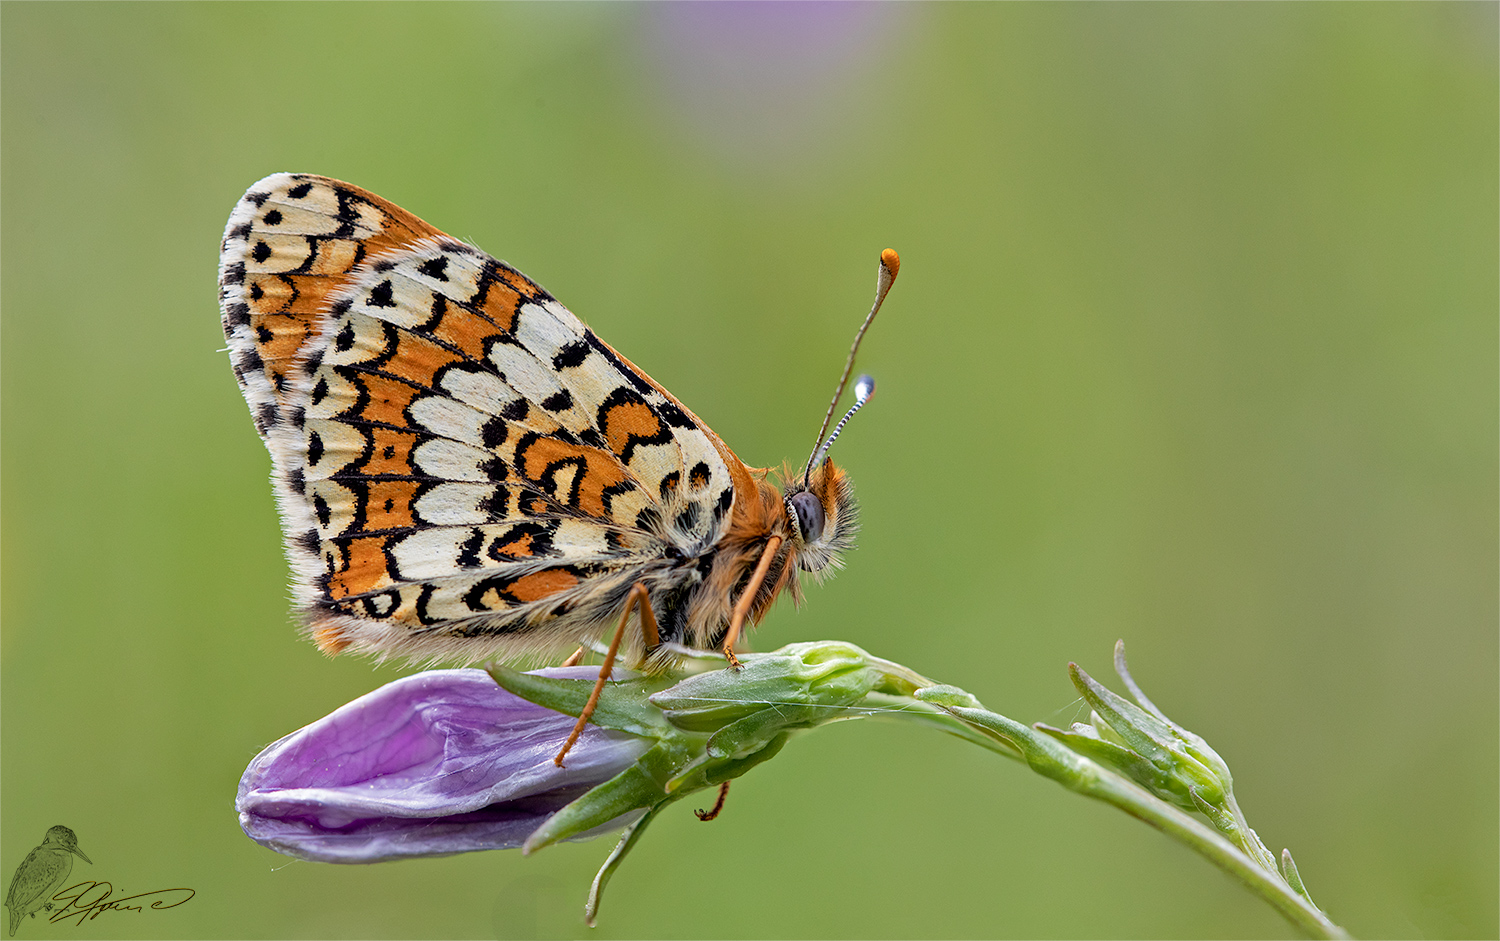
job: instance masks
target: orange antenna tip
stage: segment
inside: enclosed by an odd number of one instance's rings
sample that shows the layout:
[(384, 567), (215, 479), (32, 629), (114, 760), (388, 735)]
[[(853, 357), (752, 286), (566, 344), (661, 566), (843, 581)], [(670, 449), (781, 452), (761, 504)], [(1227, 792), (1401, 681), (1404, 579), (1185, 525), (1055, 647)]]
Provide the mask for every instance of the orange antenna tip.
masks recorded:
[(899, 271), (900, 263), (900, 259), (898, 254), (895, 250), (887, 248), (881, 252), (881, 263), (890, 273), (893, 281)]

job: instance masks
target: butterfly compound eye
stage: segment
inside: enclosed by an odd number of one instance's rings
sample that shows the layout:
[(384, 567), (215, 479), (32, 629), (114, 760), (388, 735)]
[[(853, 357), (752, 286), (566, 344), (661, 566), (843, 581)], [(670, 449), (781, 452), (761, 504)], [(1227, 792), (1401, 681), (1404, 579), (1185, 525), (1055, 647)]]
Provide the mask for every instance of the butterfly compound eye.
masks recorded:
[(823, 507), (818, 498), (811, 492), (803, 491), (794, 495), (790, 499), (804, 543), (815, 543), (821, 539), (825, 523), (825, 515)]

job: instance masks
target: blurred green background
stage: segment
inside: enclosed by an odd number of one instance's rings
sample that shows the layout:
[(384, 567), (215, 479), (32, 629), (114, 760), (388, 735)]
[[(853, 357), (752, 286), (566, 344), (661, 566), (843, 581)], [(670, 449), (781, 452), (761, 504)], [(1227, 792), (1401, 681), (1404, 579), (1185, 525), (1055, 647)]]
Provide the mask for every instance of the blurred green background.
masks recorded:
[(837, 448), (861, 495), (866, 529), (846, 573), (762, 625), (755, 646), (838, 637), (972, 691), (1011, 717), (1062, 724), (1081, 717), (1065, 662), (1108, 676), (1111, 644), (1126, 637), (1136, 675), (1159, 704), (1227, 756), (1249, 818), (1272, 848), (1292, 847), (1315, 900), (1364, 937), (1495, 937), (1497, 926), (1497, 175), (1496, 4), (1249, 5), (6, 5), (0, 8), (3, 111), (3, 879), (55, 823), (73, 827), (94, 864), (73, 870), (129, 893), (185, 884), (198, 897), (171, 912), (110, 913), (79, 927), (28, 920), (17, 937), (1286, 937), (1291, 928), (1226, 877), (1147, 827), (956, 740), (900, 726), (858, 722), (810, 734), (737, 784), (723, 817), (703, 826), (682, 805), (657, 823), (612, 884), (598, 931), (581, 926), (581, 903), (609, 841), (359, 868), (292, 862), (245, 839), (230, 806), (241, 770), (262, 746), (404, 671), (322, 656), (292, 630), (268, 464), (223, 354), (214, 283), (225, 217), (248, 185), (274, 170), (321, 172), (368, 188), (522, 268), (694, 409), (752, 465), (803, 460), (887, 245), (902, 252), (902, 275), (860, 358), (882, 389)]

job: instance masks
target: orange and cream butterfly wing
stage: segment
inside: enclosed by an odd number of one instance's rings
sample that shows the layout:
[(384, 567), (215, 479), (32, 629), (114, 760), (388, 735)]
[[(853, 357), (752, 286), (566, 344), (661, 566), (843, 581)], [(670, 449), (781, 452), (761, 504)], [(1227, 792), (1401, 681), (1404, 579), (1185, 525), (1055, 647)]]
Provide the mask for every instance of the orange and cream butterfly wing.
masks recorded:
[(543, 289), (513, 269), (362, 189), (322, 177), (279, 173), (251, 186), (229, 219), (220, 256), (221, 307), (236, 375), (275, 463), (274, 477), (299, 601), (319, 646), (433, 660), (554, 654), (599, 634), (637, 580), (680, 583), (673, 566), (705, 554), (725, 533), (737, 492), (754, 487), (746, 468), (693, 414), (597, 337)]

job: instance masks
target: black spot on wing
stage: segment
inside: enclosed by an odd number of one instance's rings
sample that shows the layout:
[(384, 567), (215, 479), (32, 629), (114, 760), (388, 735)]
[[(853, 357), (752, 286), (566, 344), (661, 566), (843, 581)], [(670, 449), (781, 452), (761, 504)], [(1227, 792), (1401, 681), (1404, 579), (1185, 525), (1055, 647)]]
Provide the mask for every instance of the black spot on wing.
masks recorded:
[(263, 369), (263, 361), (259, 354), (255, 349), (251, 348), (244, 351), (240, 354), (236, 364), (244, 373), (251, 373)]
[(371, 290), (366, 303), (373, 307), (392, 308), (397, 305), (393, 297), (393, 284), (391, 280), (385, 280)]
[(423, 263), (417, 268), (418, 272), (433, 279), (445, 282), (449, 280), (446, 274), (446, 270), (449, 259), (443, 256), (439, 256)]
[(480, 502), (479, 508), (493, 520), (501, 520), (505, 518), (510, 496), (509, 488), (498, 486)]
[(501, 457), (497, 456), (481, 463), (479, 469), (492, 482), (503, 482), (510, 476), (510, 468)]
[(277, 407), (274, 403), (264, 403), (257, 408), (255, 423), (258, 429), (263, 435), (278, 422), (279, 414)]
[(497, 449), (504, 443), (508, 435), (509, 423), (502, 417), (496, 416), (487, 420), (481, 430), (482, 441), (487, 448)]
[[(465, 593), (463, 601), (470, 610), (476, 612), (487, 612), (497, 608), (514, 607), (520, 603), (518, 598), (509, 590), (515, 579), (503, 576), (492, 576), (476, 583)], [(460, 636), (477, 636), (485, 634), (511, 633), (520, 630), (522, 625), (517, 624), (474, 626), (460, 629)], [(486, 603), (485, 596), (492, 592), (496, 594), (499, 604), (492, 607)]]
[(655, 507), (646, 507), (639, 512), (634, 522), (634, 528), (647, 532), (659, 533), (661, 522), (661, 514)]
[(678, 487), (681, 475), (679, 471), (672, 471), (664, 476), (661, 481), (659, 488), (661, 498), (665, 500)]
[(316, 553), (321, 546), (321, 541), (317, 530), (306, 530), (296, 537), (297, 544), (304, 550), (310, 553)]
[(587, 358), (590, 348), (586, 340), (581, 339), (570, 342), (563, 346), (554, 357), (553, 362), (554, 368), (560, 370), (566, 368), (572, 368), (581, 365)]
[(478, 554), (484, 542), (484, 532), (476, 527), (471, 532), (470, 536), (461, 543), (457, 561), (460, 568), (475, 568), (480, 566), (481, 562)]
[(670, 425), (681, 428), (695, 427), (695, 423), (689, 418), (685, 412), (670, 401), (665, 401), (655, 406), (657, 413)]

